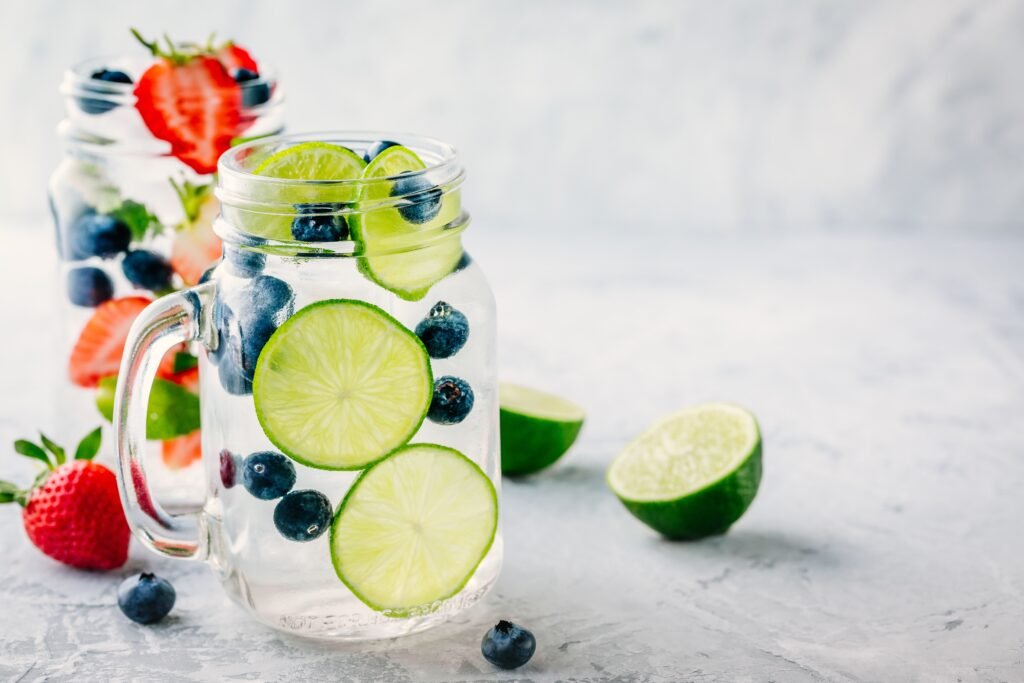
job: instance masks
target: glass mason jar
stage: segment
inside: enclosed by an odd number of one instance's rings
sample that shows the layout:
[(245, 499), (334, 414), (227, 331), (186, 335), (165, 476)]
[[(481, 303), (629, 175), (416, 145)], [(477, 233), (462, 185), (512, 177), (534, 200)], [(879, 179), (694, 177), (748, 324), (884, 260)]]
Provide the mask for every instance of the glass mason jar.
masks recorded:
[[(114, 69), (136, 82), (154, 59), (123, 57), (84, 62), (66, 71), (62, 87), (66, 116), (57, 129), (67, 151), (50, 180), (49, 195), (60, 262), (59, 345), (60, 362), (67, 369), (56, 400), (57, 421), (66, 440), (74, 440), (111, 418), (113, 389), (125, 337), (135, 315), (160, 293), (196, 284), (206, 269), (221, 256), (221, 244), (212, 227), (218, 208), (212, 186), (218, 146), (229, 144), (225, 138), (196, 141), (213, 145), (203, 158), (152, 133), (140, 112), (134, 84), (93, 79), (92, 75)], [(170, 352), (160, 368), (161, 383), (154, 401), (153, 437), (162, 441), (154, 444), (152, 465), (154, 490), (169, 505), (186, 502), (182, 495), (200, 481), (196, 357), (183, 346)], [(231, 135), (240, 138), (273, 134), (282, 130), (284, 95), (269, 69), (256, 78), (236, 85)], [(187, 92), (174, 93), (184, 102), (202, 108), (210, 97)], [(100, 458), (113, 456), (112, 439), (106, 437)]]
[[(221, 157), (217, 193), (223, 212), (215, 227), (225, 243), (225, 257), (205, 284), (160, 298), (142, 313), (130, 336), (117, 389), (115, 424), (121, 493), (130, 525), (148, 547), (166, 555), (208, 562), (229, 595), (256, 618), (272, 627), (304, 636), (348, 640), (392, 637), (426, 629), (477, 603), (497, 578), (503, 553), (497, 513), (500, 472), (494, 299), (482, 272), (463, 250), (462, 236), (470, 221), (460, 202), (464, 171), (452, 146), (427, 138), (386, 134), (338, 133), (270, 138), (236, 147)], [(199, 366), (205, 501), (200, 509), (170, 516), (150, 494), (144, 451), (145, 405), (163, 353), (184, 342), (202, 344)], [(309, 142), (341, 145), (361, 156), (383, 138), (413, 151), (426, 166), (421, 171), (366, 180), (285, 180), (254, 175), (253, 169), (273, 154)], [(352, 241), (304, 242), (287, 239), (289, 227), (312, 216), (351, 227)]]

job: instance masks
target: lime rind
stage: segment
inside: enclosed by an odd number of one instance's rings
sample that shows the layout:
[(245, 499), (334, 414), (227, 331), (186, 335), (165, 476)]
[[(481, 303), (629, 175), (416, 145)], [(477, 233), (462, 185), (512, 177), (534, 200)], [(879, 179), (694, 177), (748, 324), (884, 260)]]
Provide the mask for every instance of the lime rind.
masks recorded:
[(559, 422), (582, 422), (585, 417), (585, 412), (582, 407), (562, 397), (546, 392), (519, 385), (503, 382), (500, 387), (500, 404), (502, 409), (524, 415)]
[(282, 452), (303, 465), (324, 470), (359, 470), (384, 458), (407, 443), (420, 428), (428, 410), (434, 385), (429, 356), (421, 340), (402, 324), (379, 307), (360, 300), (332, 299), (314, 303), (298, 311), (274, 333), (259, 356), (254, 376), (253, 392), (256, 415), (266, 435)]
[(500, 387), (500, 424), (502, 473), (511, 476), (528, 475), (546, 468), (558, 461), (573, 445), (585, 421), (585, 413), (581, 407), (559, 396), (514, 384), (502, 383)]
[[(433, 613), (466, 586), (490, 551), (497, 533), (498, 499), (493, 483), (476, 463), (455, 449), (433, 444), (408, 444), (366, 469), (350, 487), (338, 508), (329, 533), (332, 563), (338, 577), (358, 599), (372, 609), (394, 619)], [(420, 461), (407, 465), (409, 458), (420, 458), (433, 457), (433, 466), (426, 473)], [(434, 546), (446, 545), (444, 549), (428, 548), (423, 532), (433, 530)], [(448, 472), (438, 473), (441, 458), (447, 460)], [(425, 569), (433, 576), (412, 576), (417, 569)], [(444, 477), (461, 468), (461, 478)], [(420, 551), (420, 562), (410, 553), (409, 548)], [(406, 476), (400, 471), (404, 466), (417, 476)], [(415, 536), (412, 543), (402, 536), (411, 531)], [(443, 517), (457, 512), (462, 514), (446, 521)], [(441, 491), (431, 500), (432, 487)], [(446, 572), (450, 575), (439, 580), (438, 572)], [(366, 546), (376, 540), (376, 547)]]

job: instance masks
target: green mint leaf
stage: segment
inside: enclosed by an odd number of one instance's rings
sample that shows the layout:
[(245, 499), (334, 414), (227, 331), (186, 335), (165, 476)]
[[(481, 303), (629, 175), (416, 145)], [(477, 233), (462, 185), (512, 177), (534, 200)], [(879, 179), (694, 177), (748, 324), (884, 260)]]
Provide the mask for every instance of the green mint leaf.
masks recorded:
[(23, 439), (18, 439), (14, 444), (15, 451), (21, 455), (42, 461), (48, 468), (52, 468), (52, 464), (48, 455), (41, 447), (33, 443)]
[(64, 449), (51, 440), (44, 434), (40, 431), (40, 437), (43, 444), (46, 449), (55, 456), (57, 466), (66, 463), (66, 455)]
[(158, 218), (148, 210), (146, 206), (133, 200), (125, 199), (118, 208), (110, 212), (110, 214), (127, 225), (132, 235), (133, 241), (143, 241), (147, 236), (159, 234), (163, 228)]
[(98, 454), (102, 439), (102, 427), (98, 427), (84, 437), (78, 445), (75, 456), (75, 460), (91, 460)]
[[(183, 387), (167, 380), (158, 378), (153, 382), (147, 414), (147, 438), (153, 440), (167, 440), (188, 434), (200, 427), (199, 397)], [(96, 398), (97, 408), (108, 421), (112, 420), (116, 377), (110, 376), (100, 380)]]
[(173, 367), (173, 372), (178, 373), (193, 369), (198, 366), (198, 358), (194, 355), (188, 352), (179, 352), (175, 355)]

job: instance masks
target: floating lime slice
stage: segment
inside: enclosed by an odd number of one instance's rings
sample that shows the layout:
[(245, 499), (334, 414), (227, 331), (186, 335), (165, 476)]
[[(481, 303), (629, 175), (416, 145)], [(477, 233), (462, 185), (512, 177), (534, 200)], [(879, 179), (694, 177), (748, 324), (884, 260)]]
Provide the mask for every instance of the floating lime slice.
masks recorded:
[[(432, 211), (422, 214), (424, 221), (419, 223), (408, 220), (409, 208), (374, 204), (390, 199), (395, 186), (395, 177), (424, 170), (426, 166), (413, 151), (403, 146), (393, 146), (384, 150), (368, 164), (361, 175), (365, 181), (360, 197), (361, 213), (351, 217), (350, 224), (354, 237), (368, 255), (360, 259), (360, 268), (366, 276), (405, 300), (419, 300), (437, 282), (455, 269), (463, 255), (460, 236), (456, 235), (435, 238), (430, 247), (417, 249), (417, 236), (422, 233), (438, 232), (458, 218), (461, 210), (457, 192), (442, 194), (435, 216)], [(424, 184), (424, 190), (409, 198), (408, 204), (418, 201), (428, 204), (440, 192), (440, 188), (431, 188), (420, 175), (401, 181), (408, 187), (415, 187), (414, 183)]]
[(659, 421), (626, 446), (610, 466), (607, 475), (608, 485), (635, 517), (669, 538), (692, 539), (723, 533), (742, 516), (755, 497), (760, 482), (762, 469), (762, 444), (758, 425), (753, 415), (739, 407), (722, 404), (711, 404), (680, 411)]
[(444, 600), (461, 591), (489, 550), (496, 532), (498, 509), (495, 488), (481, 468), (455, 449), (429, 444), (410, 444), (365, 471), (350, 488), (337, 513), (331, 529), (330, 541), (333, 564), (339, 577), (362, 602), (388, 616), (403, 617), (431, 612)]
[(361, 469), (406, 443), (416, 433), (430, 405), (433, 383), (429, 357), (418, 337), (381, 309), (365, 302), (340, 299), (317, 302), (298, 311), (273, 334), (259, 356), (252, 385), (256, 414), (268, 438), (288, 456), (310, 467), (335, 470)]
[[(316, 203), (353, 203), (358, 197), (360, 189), (353, 183), (332, 184), (327, 181), (344, 181), (359, 179), (366, 164), (364, 160), (346, 147), (323, 142), (306, 142), (286, 148), (264, 159), (253, 171), (254, 175), (290, 180), (308, 180), (325, 182), (311, 185), (291, 185), (282, 183), (280, 187), (260, 187), (261, 200), (281, 204), (281, 211), (290, 211), (289, 205)], [(280, 214), (245, 212), (241, 216), (246, 231), (267, 238), (285, 240), (292, 240), (291, 225), (293, 216)]]
[(514, 384), (502, 383), (500, 387), (500, 421), (502, 473), (513, 476), (529, 474), (548, 467), (565, 454), (574, 442), (583, 424), (585, 415), (582, 408), (571, 402), (554, 395)]

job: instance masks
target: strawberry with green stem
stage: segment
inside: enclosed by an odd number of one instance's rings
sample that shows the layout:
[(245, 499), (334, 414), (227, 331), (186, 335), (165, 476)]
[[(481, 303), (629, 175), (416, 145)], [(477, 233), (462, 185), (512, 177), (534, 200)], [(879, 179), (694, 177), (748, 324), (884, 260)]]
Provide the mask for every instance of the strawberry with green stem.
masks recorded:
[(102, 436), (100, 427), (88, 434), (78, 445), (73, 459), (68, 461), (66, 451), (40, 432), (41, 445), (22, 439), (14, 442), (16, 452), (45, 464), (45, 468), (29, 488), (23, 489), (9, 482), (0, 481), (0, 503), (17, 503), (23, 507), (22, 519), (24, 528), (31, 542), (46, 555), (69, 566), (83, 569), (104, 570), (116, 569), (124, 564), (127, 558), (130, 533), (119, 498), (116, 478), (108, 468), (92, 461), (99, 450)]
[(184, 179), (179, 182), (170, 180), (181, 203), (185, 217), (183, 221), (176, 226), (176, 234), (170, 259), (173, 268), (179, 274), (186, 285), (191, 286), (197, 284), (208, 267), (221, 256), (222, 244), (212, 227), (219, 211), (219, 205), (213, 193), (213, 184), (197, 184)]

